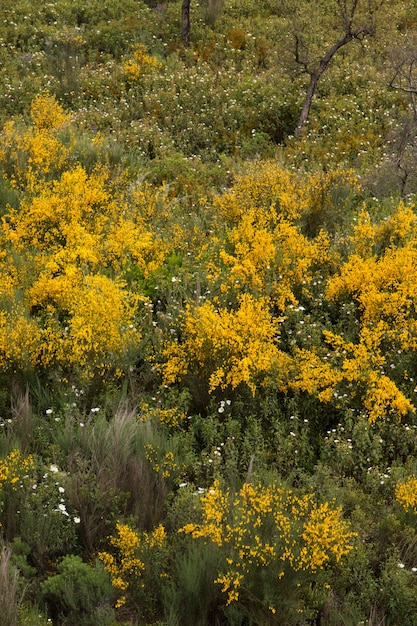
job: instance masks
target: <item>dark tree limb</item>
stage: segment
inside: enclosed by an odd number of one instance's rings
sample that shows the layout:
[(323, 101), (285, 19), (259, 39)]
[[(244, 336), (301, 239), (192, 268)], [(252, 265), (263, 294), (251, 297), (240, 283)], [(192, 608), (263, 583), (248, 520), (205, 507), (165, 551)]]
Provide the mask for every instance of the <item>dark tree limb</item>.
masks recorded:
[(392, 78), (388, 85), (392, 88), (401, 91), (409, 95), (411, 107), (413, 111), (414, 119), (417, 120), (417, 103), (416, 99), (417, 95), (417, 80), (416, 75), (417, 57), (413, 56), (408, 59), (404, 59), (397, 64)]
[(181, 22), (182, 28), (181, 33), (181, 37), (183, 44), (188, 48), (190, 44), (190, 0), (183, 0), (182, 5)]
[(298, 134), (306, 122), (309, 115), (311, 106), (317, 87), (319, 81), (322, 75), (326, 70), (335, 54), (344, 46), (354, 39), (361, 39), (368, 35), (372, 36), (374, 33), (374, 27), (361, 27), (351, 31), (351, 23), (354, 11), (352, 9), (351, 13), (346, 18), (345, 26), (347, 30), (342, 38), (335, 42), (321, 58), (317, 67), (313, 69), (308, 67), (308, 62), (302, 61), (299, 57), (299, 51), (300, 45), (296, 38), (295, 47), (295, 57), (297, 62), (302, 64), (305, 72), (310, 76), (310, 80), (307, 89), (299, 119), (297, 127)]

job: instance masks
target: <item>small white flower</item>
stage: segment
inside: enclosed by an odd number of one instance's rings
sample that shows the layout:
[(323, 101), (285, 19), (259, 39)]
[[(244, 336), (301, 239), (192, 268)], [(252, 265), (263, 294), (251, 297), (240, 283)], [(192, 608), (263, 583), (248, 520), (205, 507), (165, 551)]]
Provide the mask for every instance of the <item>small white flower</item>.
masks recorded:
[(45, 411), (47, 415), (49, 415), (53, 413), (53, 409), (49, 408), (47, 409), (45, 410), (47, 411)]
[(398, 567), (402, 569), (406, 566), (402, 563), (398, 563)]
[(57, 466), (58, 465), (52, 464), (49, 469), (51, 472), (56, 473), (59, 471), (59, 470)]
[(60, 493), (64, 493), (65, 491), (65, 490), (61, 485), (58, 489), (58, 490)]
[(187, 482), (183, 482), (179, 484), (179, 487), (182, 488), (186, 486), (187, 486)]
[(59, 504), (57, 509), (65, 515), (69, 516), (68, 511), (67, 513), (65, 504)]
[(79, 524), (81, 520), (80, 519), (78, 516), (75, 516), (73, 519), (74, 523)]

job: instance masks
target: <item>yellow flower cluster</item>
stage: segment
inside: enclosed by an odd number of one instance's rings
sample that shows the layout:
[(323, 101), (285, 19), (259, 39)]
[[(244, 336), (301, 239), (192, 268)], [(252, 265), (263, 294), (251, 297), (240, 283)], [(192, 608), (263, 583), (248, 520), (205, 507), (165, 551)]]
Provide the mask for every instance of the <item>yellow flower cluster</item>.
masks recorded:
[(295, 356), (293, 366), (294, 377), (289, 384), (291, 388), (307, 392), (312, 395), (317, 395), (321, 401), (330, 401), (332, 397), (334, 388), (340, 380), (340, 375), (330, 364), (325, 361), (313, 350), (299, 349), (295, 351)]
[(0, 460), (0, 488), (9, 483), (15, 491), (17, 489), (17, 485), (21, 479), (34, 469), (34, 461), (32, 456), (23, 457), (19, 449), (15, 449), (4, 459)]
[(289, 387), (302, 390), (317, 396), (320, 401), (327, 402), (334, 400), (335, 390), (338, 385), (345, 383), (350, 391), (350, 395), (360, 394), (363, 405), (367, 411), (369, 421), (373, 422), (389, 413), (398, 416), (402, 416), (415, 409), (413, 404), (398, 388), (391, 378), (380, 372), (381, 366), (386, 362), (379, 349), (379, 330), (376, 326), (371, 331), (365, 327), (359, 336), (360, 340), (357, 344), (344, 341), (342, 337), (324, 330), (324, 336), (329, 345), (334, 348), (335, 359), (341, 363), (339, 368), (322, 359), (316, 352), (307, 350), (297, 350), (293, 366), (294, 377), (289, 384)]
[(59, 131), (68, 126), (71, 119), (70, 114), (66, 113), (53, 95), (47, 93), (37, 96), (31, 104), (31, 117), (35, 131), (43, 130), (52, 131)]
[(70, 124), (70, 117), (57, 102), (54, 96), (46, 94), (36, 97), (31, 106), (31, 114), (32, 126), (26, 130), (21, 130), (13, 120), (9, 120), (4, 126), (0, 142), (0, 161), (6, 165), (6, 175), (13, 186), (23, 190), (34, 191), (38, 185), (54, 172), (60, 171), (68, 159), (69, 151), (57, 135)]
[(417, 478), (412, 474), (405, 482), (399, 481), (396, 486), (395, 491), (395, 498), (398, 503), (407, 511), (411, 509), (415, 513), (417, 514)]
[[(8, 213), (2, 218), (0, 228), (0, 365), (4, 368), (34, 366), (72, 366), (79, 369), (85, 377), (108, 374), (120, 375), (127, 355), (138, 348), (140, 341), (137, 316), (138, 306), (144, 299), (128, 290), (126, 282), (117, 276), (135, 265), (144, 276), (158, 268), (164, 257), (164, 246), (146, 229), (138, 194), (138, 204), (130, 203), (121, 195), (115, 196), (104, 168), (97, 168), (89, 175), (81, 165), (72, 165), (48, 182), (44, 176), (52, 166), (59, 169), (68, 154), (57, 133), (70, 122), (69, 117), (52, 96), (38, 96), (32, 105), (32, 127), (23, 132), (6, 125), (2, 139), (3, 145), (15, 141), (15, 146), (0, 151), (0, 160), (10, 160), (10, 151), (16, 151), (11, 181), (19, 181), (23, 193), (19, 208), (8, 207)], [(26, 166), (18, 154), (19, 150), (26, 156)], [(51, 141), (56, 143), (58, 154), (51, 145)], [(34, 147), (38, 140), (40, 145), (39, 151)]]
[(300, 551), (299, 557), (299, 566), (314, 572), (326, 566), (332, 557), (337, 563), (352, 550), (352, 546), (349, 541), (355, 536), (355, 533), (350, 532), (348, 524), (341, 518), (341, 506), (332, 510), (327, 502), (323, 504), (315, 506), (310, 510), (308, 519), (304, 524), (304, 530), (302, 534), (304, 544)]
[[(125, 592), (129, 587), (132, 581), (141, 579), (145, 571), (145, 562), (146, 558), (153, 550), (162, 548), (166, 540), (166, 533), (164, 528), (161, 524), (150, 533), (144, 532), (140, 535), (126, 524), (116, 523), (117, 536), (108, 537), (110, 544), (115, 550), (116, 556), (107, 552), (99, 552), (98, 557), (102, 562), (106, 570), (110, 573), (112, 585), (118, 591)], [(127, 601), (125, 593), (116, 600), (116, 608), (122, 607)]]
[(140, 79), (143, 75), (157, 70), (162, 67), (162, 63), (155, 58), (148, 54), (146, 45), (140, 44), (136, 44), (133, 51), (133, 58), (125, 61), (123, 64), (123, 69), (127, 78), (130, 82), (134, 82)]
[(173, 452), (170, 451), (164, 454), (163, 454), (151, 444), (146, 444), (145, 449), (147, 459), (155, 472), (164, 478), (168, 478), (179, 473), (179, 466), (176, 462)]
[[(36, 320), (31, 318), (20, 302), (13, 305), (11, 303), (7, 310), (0, 311), (0, 366), (3, 370), (7, 370), (14, 364), (18, 364), (22, 367), (32, 366), (36, 364), (38, 359), (39, 349), (42, 339), (42, 331)], [(6, 304), (10, 302), (8, 297)]]
[[(400, 417), (415, 410), (412, 401), (406, 397), (387, 373), (394, 365), (391, 359), (407, 350), (416, 350), (417, 324), (413, 307), (417, 296), (417, 222), (414, 212), (400, 203), (395, 213), (380, 224), (372, 225), (369, 214), (362, 212), (350, 242), (352, 249), (347, 260), (327, 283), (326, 297), (330, 302), (350, 298), (356, 307), (360, 316), (356, 342), (348, 342), (340, 335), (325, 331), (325, 340), (334, 349), (333, 356), (337, 364), (332, 371), (327, 363), (321, 367), (328, 373), (320, 384), (324, 389), (321, 393), (321, 399), (330, 400), (336, 384), (344, 382), (360, 391), (362, 401), (371, 422), (390, 414)], [(300, 371), (298, 385), (309, 385)], [(310, 357), (317, 362), (317, 354)]]
[(264, 299), (255, 300), (250, 294), (243, 294), (239, 300), (239, 307), (235, 312), (224, 308), (215, 308), (212, 303), (206, 302), (199, 307), (188, 307), (182, 329), (184, 340), (181, 344), (174, 342), (167, 344), (162, 355), (167, 359), (163, 369), (164, 381), (168, 384), (180, 379), (191, 370), (208, 380), (210, 393), (218, 388), (225, 389), (229, 387), (233, 389), (244, 382), (254, 394), (260, 377), (274, 372), (277, 377), (284, 375), (289, 358), (277, 348), (279, 319), (273, 320), (268, 309), (268, 302)]
[[(271, 302), (282, 311), (288, 303), (297, 304), (295, 290), (302, 284), (305, 291), (311, 279), (311, 269), (316, 262), (324, 262), (328, 257), (329, 239), (322, 233), (312, 241), (302, 234), (297, 221), (317, 200), (312, 197), (320, 189), (324, 195), (329, 184), (328, 180), (299, 180), (297, 176), (274, 163), (267, 163), (249, 169), (244, 175), (238, 177), (231, 191), (216, 198), (214, 206), (215, 213), (226, 226), (224, 246), (219, 249), (216, 262), (211, 259), (207, 266), (209, 280), (217, 284), (223, 293), (248, 290), (271, 298)], [(213, 239), (213, 248), (218, 248), (218, 243)]]
[(229, 510), (228, 496), (222, 492), (219, 485), (219, 481), (215, 481), (213, 485), (201, 499), (204, 517), (204, 525), (199, 525), (191, 523), (184, 526), (178, 531), (191, 534), (193, 538), (197, 538), (201, 537), (208, 538), (214, 543), (221, 546), (223, 542), (223, 526), (226, 522), (227, 517)]
[(155, 418), (160, 423), (172, 428), (174, 428), (181, 425), (187, 417), (185, 413), (176, 407), (172, 408), (152, 407), (147, 403), (141, 403), (138, 419), (142, 421)]
[(305, 190), (306, 188), (295, 174), (285, 169), (277, 161), (258, 163), (248, 167), (244, 173), (236, 177), (234, 185), (230, 191), (217, 197), (215, 205), (218, 213), (227, 223), (231, 224), (240, 221), (248, 209), (254, 209), (260, 214), (269, 212), (271, 221), (276, 221), (278, 216), (292, 221), (298, 217), (308, 208), (308, 195)]
[[(299, 496), (276, 485), (263, 486), (245, 483), (239, 492), (234, 496), (220, 488), (219, 481), (215, 483), (201, 499), (203, 520), (201, 524), (190, 523), (181, 528), (179, 532), (189, 533), (194, 539), (203, 538), (222, 548), (225, 561), (225, 571), (220, 572), (215, 582), (222, 585), (222, 591), (228, 594), (227, 604), (239, 600), (240, 589), (250, 584), (251, 577), (258, 568), (276, 566), (278, 562), (286, 563), (295, 571), (303, 570), (314, 574), (332, 561), (338, 562), (353, 549), (351, 542), (356, 535), (342, 518), (341, 507), (333, 508), (329, 503), (317, 504), (312, 495)], [(277, 580), (285, 575), (284, 567), (277, 573)]]
[(74, 51), (83, 47), (86, 43), (81, 33), (76, 29), (71, 29), (65, 26), (61, 31), (55, 33), (53, 39), (54, 43), (58, 43), (63, 45), (69, 48)]

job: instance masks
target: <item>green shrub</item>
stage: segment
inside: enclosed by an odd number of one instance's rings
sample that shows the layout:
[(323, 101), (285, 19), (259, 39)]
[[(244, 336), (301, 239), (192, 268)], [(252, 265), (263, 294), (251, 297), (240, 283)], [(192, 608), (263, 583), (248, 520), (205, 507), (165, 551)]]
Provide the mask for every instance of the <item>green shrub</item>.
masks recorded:
[(173, 574), (164, 591), (163, 597), (167, 622), (167, 626), (204, 626), (211, 623), (216, 623), (215, 619), (221, 614), (221, 608), (224, 604), (220, 586), (214, 584), (222, 557), (219, 549), (215, 546), (188, 541), (185, 547), (176, 551), (176, 556), (173, 566)]
[(97, 563), (92, 567), (83, 562), (80, 557), (71, 555), (64, 557), (58, 568), (58, 573), (44, 581), (41, 586), (41, 593), (48, 607), (51, 617), (69, 626), (94, 626), (98, 623), (103, 626), (114, 624), (114, 616), (111, 606), (112, 590), (109, 576), (103, 567)]
[(381, 586), (380, 593), (378, 597), (378, 605), (385, 615), (385, 623), (389, 626), (395, 626), (399, 624), (403, 626), (414, 626), (416, 622), (417, 606), (417, 582), (416, 573), (405, 566), (400, 560), (398, 555), (394, 554), (386, 563), (383, 568), (381, 576)]
[(38, 606), (25, 603), (20, 607), (19, 614), (19, 626), (50, 626), (51, 620), (47, 618), (46, 614)]

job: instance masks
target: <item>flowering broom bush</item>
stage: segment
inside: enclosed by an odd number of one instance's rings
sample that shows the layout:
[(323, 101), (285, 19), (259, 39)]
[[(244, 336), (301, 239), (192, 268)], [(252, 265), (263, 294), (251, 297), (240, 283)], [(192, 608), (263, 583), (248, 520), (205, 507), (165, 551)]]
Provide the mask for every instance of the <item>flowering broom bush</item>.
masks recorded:
[[(214, 583), (222, 585), (222, 592), (226, 594), (226, 605), (233, 603), (242, 603), (250, 613), (250, 605), (260, 605), (269, 617), (264, 618), (269, 623), (271, 616), (277, 614), (278, 624), (283, 614), (283, 609), (300, 586), (307, 585), (316, 578), (319, 584), (325, 584), (318, 574), (334, 563), (338, 563), (353, 549), (352, 540), (356, 535), (341, 517), (341, 507), (335, 508), (329, 503), (318, 504), (311, 494), (300, 496), (277, 485), (264, 486), (246, 483), (234, 496), (222, 488), (216, 480), (205, 495), (201, 497), (202, 513), (202, 522), (185, 524), (179, 531), (191, 535), (193, 539), (212, 543), (219, 547), (223, 560), (223, 567)], [(297, 610), (303, 612), (303, 601), (299, 598)]]
[[(65, 161), (66, 169), (51, 181), (43, 179), (52, 166), (63, 167), (68, 151), (56, 133), (57, 128), (68, 123), (68, 117), (52, 96), (38, 97), (32, 108), (33, 128), (18, 135), (26, 161), (16, 157), (10, 180), (20, 186), (23, 195), (19, 206), (9, 208), (2, 221), (0, 235), (2, 277), (0, 288), (2, 303), (0, 326), (0, 361), (5, 369), (16, 367), (20, 369), (28, 366), (45, 368), (56, 367), (62, 371), (75, 369), (84, 377), (102, 376), (107, 372), (117, 376), (123, 372), (140, 347), (141, 336), (138, 308), (146, 299), (129, 290), (121, 272), (134, 264), (143, 275), (157, 268), (163, 257), (163, 250), (138, 213), (139, 204), (131, 208), (124, 199), (116, 200), (112, 195), (105, 169), (98, 167), (90, 175), (79, 165), (72, 166)], [(60, 161), (50, 145), (47, 149), (42, 139), (38, 142), (44, 152), (40, 153), (32, 139), (41, 132), (52, 136), (55, 148), (63, 153), (64, 161)], [(2, 159), (9, 164), (13, 161), (4, 148)], [(8, 128), (3, 140), (8, 141)]]
[(120, 523), (116, 523), (117, 536), (109, 538), (111, 552), (100, 552), (98, 556), (105, 568), (110, 573), (112, 585), (119, 595), (115, 605), (118, 609), (127, 603), (142, 615), (153, 609), (152, 605), (157, 599), (157, 594), (161, 579), (167, 575), (165, 571), (167, 555), (166, 536), (166, 530), (161, 524), (151, 532), (138, 533), (128, 525)]
[(208, 381), (210, 393), (217, 389), (235, 388), (244, 382), (254, 394), (260, 377), (277, 371), (277, 376), (284, 376), (284, 371), (288, 361), (286, 355), (278, 349), (275, 339), (278, 334), (278, 323), (272, 319), (267, 309), (265, 300), (255, 300), (247, 293), (240, 298), (239, 308), (235, 311), (229, 311), (224, 308), (217, 309), (208, 301), (193, 311), (190, 307), (185, 316), (183, 331), (184, 339), (182, 343), (177, 342), (168, 344), (163, 353), (167, 360), (162, 369), (165, 383), (171, 383), (193, 373)]

